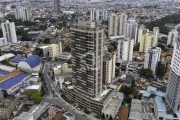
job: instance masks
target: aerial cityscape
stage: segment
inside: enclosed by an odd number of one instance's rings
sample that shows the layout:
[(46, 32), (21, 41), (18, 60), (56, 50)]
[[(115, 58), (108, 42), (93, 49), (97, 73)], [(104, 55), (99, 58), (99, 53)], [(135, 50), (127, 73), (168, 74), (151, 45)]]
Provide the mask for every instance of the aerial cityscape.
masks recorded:
[(0, 0), (0, 120), (180, 120), (180, 33), (180, 0)]

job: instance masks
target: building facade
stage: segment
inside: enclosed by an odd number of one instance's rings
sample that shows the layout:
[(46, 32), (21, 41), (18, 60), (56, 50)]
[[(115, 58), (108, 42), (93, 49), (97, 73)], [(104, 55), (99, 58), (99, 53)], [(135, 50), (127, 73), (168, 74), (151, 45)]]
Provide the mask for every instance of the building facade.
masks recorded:
[(8, 120), (10, 117), (13, 111), (18, 103), (18, 98), (15, 98), (11, 99), (3, 99), (0, 103), (0, 116), (1, 120)]
[(125, 35), (125, 36), (129, 37), (129, 38), (134, 40), (134, 43), (137, 43), (138, 27), (138, 24), (136, 20), (131, 18), (132, 19), (127, 20), (125, 26), (125, 33), (124, 31)]
[(170, 46), (174, 46), (174, 44), (176, 40), (177, 38), (178, 40), (178, 30), (177, 32), (174, 28), (172, 31), (170, 31), (168, 35), (167, 46), (170, 45)]
[(152, 70), (154, 75), (155, 73), (156, 75), (157, 66), (158, 68), (158, 63), (160, 60), (161, 48), (157, 47), (153, 47), (151, 48), (145, 53), (145, 57), (144, 68), (147, 68)]
[(22, 19), (24, 21), (29, 21), (30, 19), (30, 13), (28, 8), (24, 6), (19, 6), (21, 5), (17, 6), (12, 10), (14, 10), (15, 18), (18, 19)]
[(7, 43), (17, 43), (17, 38), (16, 33), (15, 26), (14, 22), (9, 22), (7, 19), (6, 22), (2, 22), (1, 25), (3, 33), (3, 35), (6, 42), (7, 40)]
[(119, 36), (125, 35), (125, 28), (127, 20), (127, 15), (125, 13), (121, 13), (118, 15), (114, 14), (116, 13), (111, 13), (109, 17), (109, 23), (108, 21), (109, 24), (109, 28), (108, 26), (109, 31), (109, 33), (108, 31), (109, 36), (114, 36), (121, 35)]
[(90, 20), (93, 21), (107, 21), (108, 19), (108, 14), (107, 10), (103, 10), (91, 9), (90, 14)]
[(127, 15), (124, 13), (120, 13), (118, 16), (118, 35), (125, 35), (124, 31), (125, 33), (125, 27), (127, 20)]
[(8, 40), (4, 38), (0, 38), (0, 46), (3, 46), (8, 44), (7, 41)]
[(134, 40), (127, 37), (126, 37), (123, 39), (118, 40), (118, 47), (117, 58), (122, 60), (125, 61), (131, 61), (133, 56), (133, 52)]
[(115, 71), (116, 57), (116, 53), (105, 53), (103, 59), (103, 83), (108, 84), (110, 83), (115, 76)]
[(79, 93), (83, 94), (90, 97), (95, 97), (102, 92), (102, 76), (103, 56), (103, 29), (100, 23), (96, 22), (78, 21), (79, 22), (75, 24), (70, 27), (71, 40), (72, 46), (71, 45), (72, 51), (71, 50), (72, 56), (72, 64), (73, 76), (72, 81), (74, 89)]
[(56, 13), (60, 13), (61, 12), (60, 5), (60, 0), (54, 0), (54, 12)]
[(58, 57), (58, 55), (62, 53), (62, 46), (61, 42), (57, 42), (59, 43), (49, 45), (49, 56), (53, 58)]
[(156, 46), (156, 41), (154, 40), (155, 38), (153, 34), (147, 31), (150, 31), (146, 29), (144, 29), (142, 33), (143, 33), (140, 37), (139, 35), (140, 41), (139, 53), (140, 52), (144, 52), (144, 53), (148, 51), (150, 47), (151, 48), (152, 46)]
[(168, 82), (166, 90), (166, 96), (165, 96), (167, 104), (168, 104), (169, 108), (173, 110), (175, 112), (180, 112), (180, 93), (179, 95), (180, 91), (180, 60), (179, 56), (180, 52), (180, 39), (177, 39), (174, 44), (173, 57), (172, 55), (171, 65), (171, 69), (170, 74), (168, 80)]
[(154, 27), (153, 30), (154, 37), (154, 41), (156, 45), (158, 44), (159, 32), (159, 27)]

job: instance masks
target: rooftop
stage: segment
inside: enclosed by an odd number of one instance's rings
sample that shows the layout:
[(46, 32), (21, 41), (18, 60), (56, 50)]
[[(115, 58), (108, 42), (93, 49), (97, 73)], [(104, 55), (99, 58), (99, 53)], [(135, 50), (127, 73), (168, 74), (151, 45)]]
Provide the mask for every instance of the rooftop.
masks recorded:
[(115, 92), (115, 90), (112, 94), (112, 97), (111, 97), (103, 108), (104, 111), (114, 112), (118, 110), (116, 109), (120, 109), (118, 108), (120, 103), (121, 105), (124, 98), (124, 94), (119, 92)]
[(18, 63), (26, 59), (25, 58), (25, 57), (18, 56), (16, 57), (12, 59), (11, 58), (11, 62)]
[(29, 64), (30, 67), (33, 68), (40, 64), (41, 60), (41, 59), (38, 55), (34, 55), (32, 56), (27, 58), (23, 61), (26, 62), (28, 64)]
[(10, 53), (0, 56), (0, 61), (4, 61), (3, 60), (11, 58), (15, 56), (14, 54)]
[(120, 108), (118, 117), (121, 119), (126, 120), (128, 120), (129, 110), (129, 108), (124, 106), (120, 106), (122, 107)]
[(41, 87), (40, 83), (39, 85), (33, 85), (29, 86), (26, 88), (24, 89), (30, 89), (37, 90)]
[(0, 88), (4, 90), (7, 90), (15, 85), (20, 82), (25, 78), (30, 75), (26, 74), (25, 74), (19, 71), (13, 71), (13, 72), (1, 78), (0, 79), (1, 83), (0, 84)]

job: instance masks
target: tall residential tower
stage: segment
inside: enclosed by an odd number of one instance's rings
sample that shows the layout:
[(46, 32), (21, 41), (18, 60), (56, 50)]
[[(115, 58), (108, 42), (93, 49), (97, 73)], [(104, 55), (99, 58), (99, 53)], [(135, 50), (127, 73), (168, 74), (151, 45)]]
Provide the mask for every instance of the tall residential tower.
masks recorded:
[(168, 104), (169, 108), (173, 110), (175, 112), (180, 112), (180, 93), (179, 95), (180, 91), (180, 56), (179, 58), (180, 52), (180, 39), (177, 39), (174, 44), (173, 57), (172, 55), (171, 67), (170, 76), (169, 74), (168, 82), (166, 90), (166, 96), (165, 96), (167, 104)]
[(61, 12), (60, 7), (60, 0), (54, 0), (54, 12), (56, 13), (60, 13)]
[(103, 53), (103, 29), (101, 25), (102, 24), (97, 22), (77, 21), (79, 22), (75, 24), (70, 27), (72, 44), (72, 64), (73, 76), (72, 81), (75, 91), (79, 93), (87, 96), (93, 98), (100, 94), (102, 91), (102, 81)]

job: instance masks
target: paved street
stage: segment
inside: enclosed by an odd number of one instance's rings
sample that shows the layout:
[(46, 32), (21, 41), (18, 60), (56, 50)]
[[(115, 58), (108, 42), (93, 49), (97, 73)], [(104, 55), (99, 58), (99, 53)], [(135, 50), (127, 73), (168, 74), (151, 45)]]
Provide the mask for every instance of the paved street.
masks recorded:
[[(76, 120), (92, 120), (92, 119), (82, 116), (84, 114), (83, 112), (79, 113), (81, 111), (77, 112), (75, 109), (73, 110), (72, 111), (73, 107), (74, 106), (70, 106), (67, 102), (62, 99), (59, 93), (56, 92), (58, 91), (53, 92), (52, 89), (55, 90), (51, 84), (49, 80), (48, 75), (50, 65), (46, 64), (45, 63), (43, 75), (44, 76), (44, 80), (48, 89), (47, 97), (44, 97), (43, 101), (46, 102), (48, 102), (59, 106), (63, 108), (67, 111), (69, 111), (73, 114), (75, 115)], [(59, 96), (57, 97), (61, 99), (56, 99), (58, 98), (54, 96), (57, 95)]]

